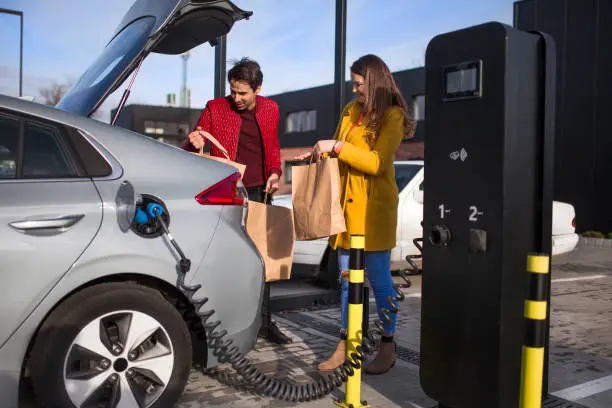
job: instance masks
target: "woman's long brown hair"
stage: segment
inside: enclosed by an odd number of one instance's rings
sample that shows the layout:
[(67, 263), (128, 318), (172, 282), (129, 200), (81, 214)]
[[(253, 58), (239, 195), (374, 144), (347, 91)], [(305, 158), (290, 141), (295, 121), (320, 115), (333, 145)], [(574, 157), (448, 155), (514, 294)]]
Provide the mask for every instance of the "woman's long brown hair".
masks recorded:
[(364, 123), (370, 131), (368, 138), (369, 143), (373, 146), (376, 140), (382, 120), (387, 109), (392, 106), (397, 106), (404, 112), (404, 121), (405, 137), (410, 138), (414, 137), (415, 123), (407, 104), (397, 86), (393, 76), (390, 70), (383, 60), (376, 55), (368, 54), (357, 59), (350, 68), (351, 72), (364, 77), (365, 83), (367, 88), (364, 105), (362, 109)]

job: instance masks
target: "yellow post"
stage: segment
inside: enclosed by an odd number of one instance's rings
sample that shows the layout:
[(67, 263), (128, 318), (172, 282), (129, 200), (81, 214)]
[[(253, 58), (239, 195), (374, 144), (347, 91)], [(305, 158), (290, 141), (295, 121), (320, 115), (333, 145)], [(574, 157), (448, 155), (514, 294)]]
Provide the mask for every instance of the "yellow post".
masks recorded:
[(547, 311), (549, 267), (549, 256), (540, 254), (529, 254), (527, 261), (527, 271), (529, 275), (529, 298), (525, 301), (524, 314), (527, 325), (525, 340), (522, 352), (522, 363), (520, 397), (520, 408), (542, 408), (542, 398), (546, 325), (548, 321)]
[[(362, 346), (363, 302), (363, 285), (365, 277), (365, 240), (363, 235), (351, 235), (350, 240), (349, 267), (348, 321), (347, 346), (347, 360), (355, 362), (351, 358), (351, 354), (356, 352), (357, 346)], [(349, 377), (346, 384), (346, 390), (345, 401), (335, 401), (336, 405), (347, 408), (360, 408), (369, 407), (366, 402), (361, 400), (361, 369), (355, 369), (354, 375)]]

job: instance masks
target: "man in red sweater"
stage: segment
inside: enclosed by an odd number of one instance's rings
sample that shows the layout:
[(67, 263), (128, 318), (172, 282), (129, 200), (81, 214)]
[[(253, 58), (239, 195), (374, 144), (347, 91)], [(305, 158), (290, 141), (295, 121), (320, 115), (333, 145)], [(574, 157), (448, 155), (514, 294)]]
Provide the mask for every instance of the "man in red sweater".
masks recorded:
[[(272, 194), (278, 190), (280, 177), (282, 173), (280, 159), (280, 149), (277, 131), (279, 120), (279, 109), (275, 101), (259, 95), (263, 81), (263, 75), (258, 63), (247, 58), (242, 58), (227, 72), (231, 91), (230, 96), (209, 100), (201, 115), (195, 130), (190, 134), (187, 141), (182, 145), (183, 149), (194, 152), (198, 151), (206, 144), (205, 137), (208, 133), (215, 137), (226, 150), (231, 160), (246, 165), (243, 182), (249, 196), (249, 200), (270, 203)], [(259, 334), (278, 344), (290, 343), (291, 339), (282, 333), (271, 319), (270, 304), (270, 286), (268, 282), (265, 286), (262, 313), (262, 326)], [(209, 154), (218, 157), (225, 157), (213, 144)]]

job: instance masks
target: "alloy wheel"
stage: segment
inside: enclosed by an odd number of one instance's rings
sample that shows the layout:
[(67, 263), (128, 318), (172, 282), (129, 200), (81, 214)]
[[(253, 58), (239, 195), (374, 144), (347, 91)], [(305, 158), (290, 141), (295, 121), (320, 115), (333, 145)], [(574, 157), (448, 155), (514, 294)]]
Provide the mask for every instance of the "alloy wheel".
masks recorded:
[(116, 311), (97, 318), (86, 325), (77, 335), (69, 348), (64, 361), (64, 383), (67, 394), (74, 405), (78, 408), (100, 407), (119, 408), (147, 408), (154, 404), (163, 393), (171, 377), (174, 366), (174, 354), (170, 337), (162, 325), (154, 318), (144, 313), (136, 311)]

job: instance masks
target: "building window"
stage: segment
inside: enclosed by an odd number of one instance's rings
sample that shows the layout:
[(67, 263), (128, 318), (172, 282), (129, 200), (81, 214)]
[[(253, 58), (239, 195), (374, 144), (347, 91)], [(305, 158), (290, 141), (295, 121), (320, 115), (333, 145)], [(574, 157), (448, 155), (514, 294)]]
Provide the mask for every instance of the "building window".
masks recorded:
[(286, 184), (291, 184), (292, 182), (292, 162), (288, 161), (287, 160), (284, 164), (284, 170), (283, 172)]
[(174, 135), (185, 136), (189, 134), (189, 124), (183, 123), (165, 122), (148, 120), (144, 122), (144, 133), (151, 135)]
[(146, 121), (144, 123), (144, 132), (147, 134), (164, 134), (164, 122)]
[(317, 112), (316, 110), (312, 110), (307, 112), (306, 123), (306, 131), (312, 131), (316, 130)]
[(312, 131), (316, 130), (317, 112), (316, 110), (310, 110), (308, 111), (300, 111), (292, 112), (287, 115), (286, 122), (285, 133), (306, 132)]
[(286, 122), (286, 129), (285, 133), (291, 133), (296, 132), (299, 125), (297, 116), (295, 113), (291, 113), (287, 115)]
[(186, 123), (181, 123), (183, 124), (178, 124), (178, 133), (176, 133), (180, 136), (184, 136), (186, 137), (191, 133), (190, 130), (190, 125)]
[(413, 105), (414, 117), (416, 121), (423, 121), (425, 118), (425, 95), (415, 95), (413, 98)]

